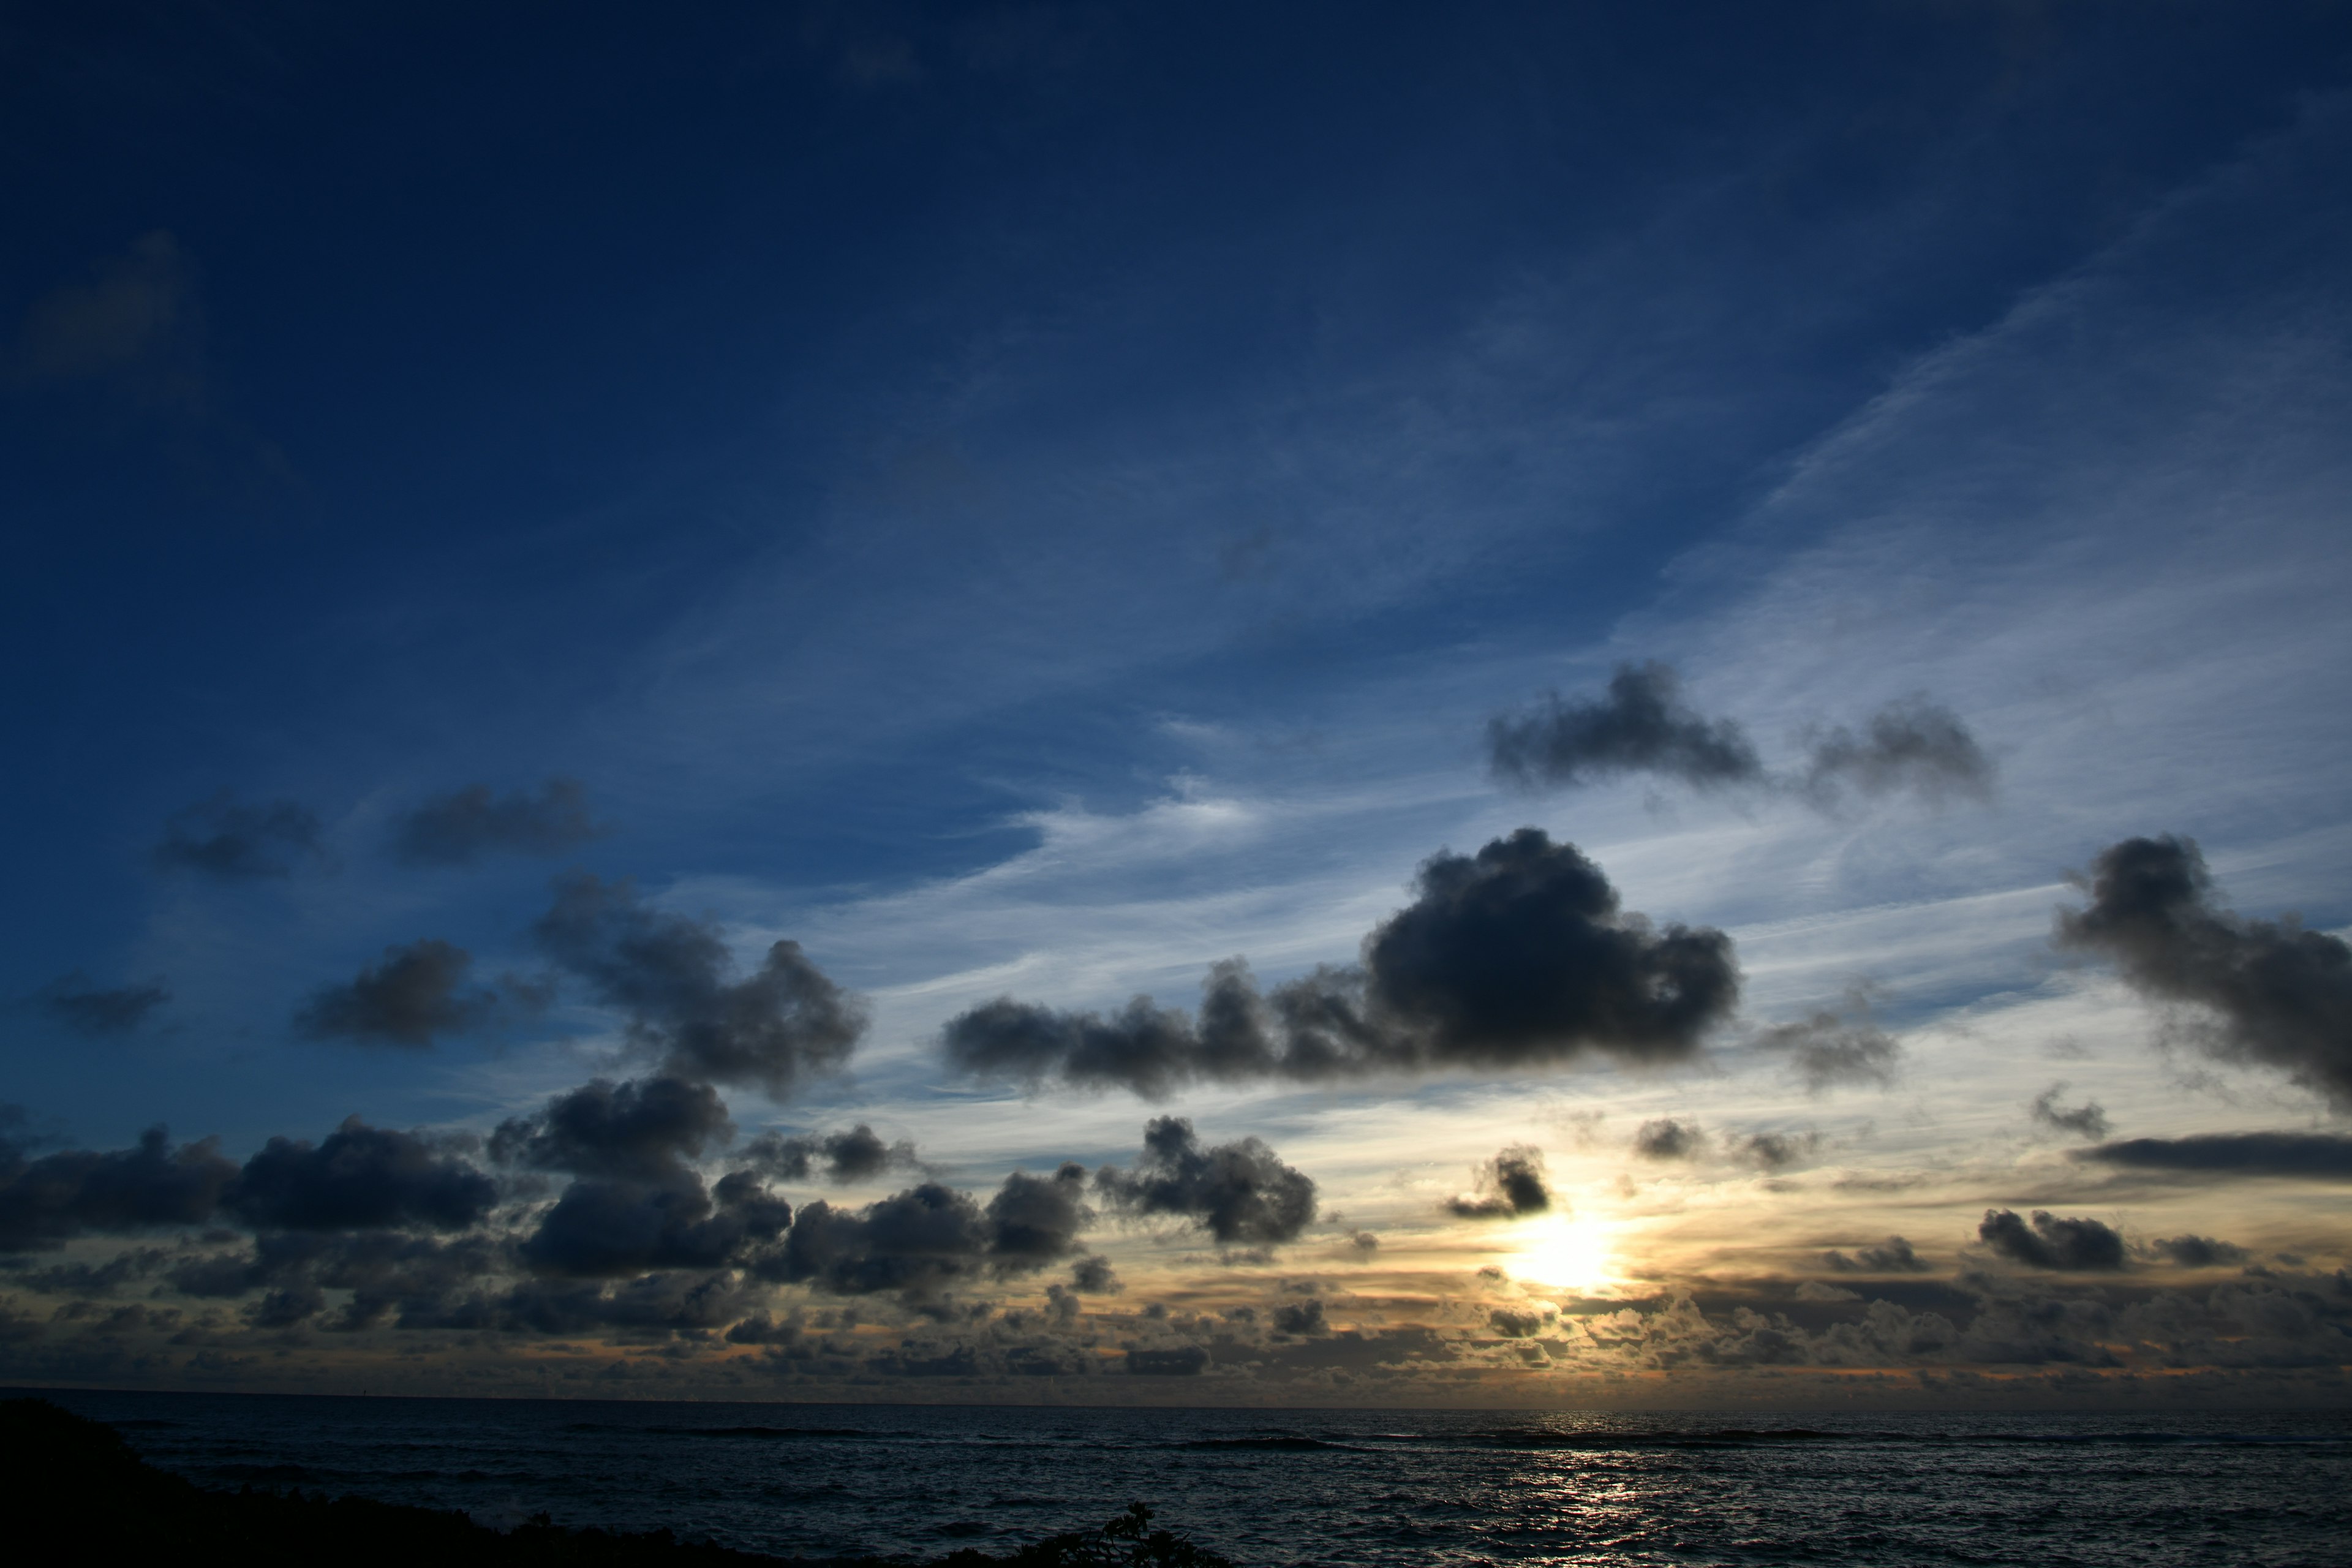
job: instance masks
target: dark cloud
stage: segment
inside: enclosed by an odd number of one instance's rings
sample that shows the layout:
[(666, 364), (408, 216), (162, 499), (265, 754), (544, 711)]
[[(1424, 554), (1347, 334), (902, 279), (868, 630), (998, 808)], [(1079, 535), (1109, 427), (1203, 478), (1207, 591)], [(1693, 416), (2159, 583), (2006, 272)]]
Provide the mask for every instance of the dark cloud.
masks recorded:
[(2030, 1116), (2037, 1123), (2057, 1131), (2090, 1139), (2105, 1138), (2109, 1129), (2109, 1122), (2103, 1107), (2095, 1101), (2086, 1100), (2077, 1108), (2066, 1109), (2058, 1102), (2068, 1086), (2062, 1081), (2052, 1085), (2034, 1099), (2029, 1106)]
[(1758, 1045), (1768, 1050), (1787, 1053), (1790, 1068), (1810, 1093), (1819, 1095), (1839, 1086), (1892, 1086), (1903, 1050), (1898, 1041), (1871, 1020), (1866, 1004), (1857, 997), (1844, 1011), (1821, 1010), (1804, 1019), (1767, 1029), (1758, 1038)]
[(166, 1131), (159, 1126), (142, 1134), (136, 1148), (113, 1152), (64, 1151), (31, 1159), (24, 1143), (0, 1137), (0, 1252), (45, 1248), (88, 1232), (120, 1233), (163, 1226), (200, 1224), (211, 1217), (237, 1167), (219, 1154), (212, 1139), (172, 1149)]
[(663, 1183), (687, 1171), (687, 1163), (710, 1145), (722, 1146), (732, 1139), (732, 1123), (723, 1101), (709, 1085), (667, 1077), (614, 1082), (600, 1079), (554, 1098), (536, 1117), (508, 1119), (492, 1134), (488, 1152), (497, 1162), (584, 1175)]
[(1209, 1353), (1204, 1348), (1195, 1345), (1174, 1348), (1132, 1348), (1126, 1352), (1126, 1369), (1130, 1375), (1171, 1376), (1189, 1376), (1201, 1374), (1209, 1363)]
[(2197, 1268), (2242, 1264), (2250, 1257), (2247, 1249), (2228, 1242), (2189, 1234), (2152, 1240), (2147, 1248), (2149, 1252), (2180, 1267)]
[(1810, 1131), (1795, 1134), (1767, 1131), (1727, 1138), (1727, 1152), (1734, 1159), (1769, 1173), (1784, 1170), (1806, 1161), (1818, 1151), (1823, 1140), (1818, 1131)]
[(1932, 1266), (1917, 1257), (1912, 1244), (1902, 1236), (1890, 1236), (1883, 1243), (1858, 1249), (1851, 1256), (1837, 1250), (1826, 1251), (1822, 1259), (1832, 1269), (1843, 1272), (1882, 1273), (1912, 1273), (1931, 1271)]
[(429, 938), (385, 948), (379, 963), (365, 965), (352, 981), (321, 987), (294, 1016), (296, 1032), (313, 1039), (343, 1039), (417, 1048), (429, 1047), (436, 1036), (461, 1034), (480, 1026), (496, 1016), (501, 1000), (495, 989), (465, 987), (471, 955), (446, 942)]
[(1416, 900), (1366, 936), (1360, 967), (1323, 969), (1263, 995), (1239, 960), (1213, 966), (1197, 1019), (1139, 997), (1108, 1018), (999, 999), (950, 1021), (942, 1043), (951, 1067), (978, 1076), (1128, 1089), (1155, 1098), (1194, 1080), (1244, 1082), (1272, 1078), (1307, 1081), (1464, 1068), (1518, 1070), (1559, 1065), (1595, 1049), (1641, 1062), (1685, 1058), (1733, 1008), (1740, 984), (1728, 938), (1715, 930), (1653, 926), (1643, 915), (1624, 913), (1605, 875), (1573, 847), (1526, 827), (1467, 857), (1442, 852), (1419, 868)]
[(1995, 767), (1964, 722), (1948, 709), (1916, 696), (1887, 705), (1866, 720), (1860, 735), (1842, 726), (1811, 737), (1803, 789), (1815, 802), (1832, 805), (1847, 787), (1873, 798), (1906, 791), (1938, 805), (1954, 795), (1985, 802), (1992, 796)]
[(1299, 1337), (1308, 1337), (1328, 1333), (1330, 1330), (1326, 1319), (1324, 1303), (1318, 1299), (1276, 1306), (1271, 1315), (1271, 1326), (1276, 1332)]
[(1071, 1255), (1092, 1213), (1084, 1201), (1086, 1172), (1076, 1164), (1064, 1164), (1049, 1178), (1014, 1172), (987, 1204), (936, 1183), (926, 1183), (855, 1211), (835, 1209), (821, 1200), (804, 1205), (786, 1239), (773, 1273), (779, 1278), (845, 1295), (898, 1292), (920, 1301), (961, 1282), (1035, 1271)]
[(1632, 1150), (1637, 1157), (1658, 1161), (1695, 1159), (1704, 1148), (1701, 1128), (1695, 1122), (1671, 1118), (1645, 1121), (1637, 1131)]
[(863, 1004), (843, 991), (805, 958), (795, 942), (775, 942), (753, 974), (733, 981), (730, 953), (715, 927), (646, 906), (627, 883), (609, 884), (583, 873), (559, 879), (554, 904), (534, 927), (538, 939), (559, 963), (587, 981), (603, 1002), (624, 1010), (632, 1040), (660, 1056), (666, 1072), (687, 1078), (761, 1088), (781, 1099), (807, 1079), (841, 1068), (866, 1025)]
[(859, 1123), (847, 1130), (817, 1134), (786, 1135), (774, 1131), (761, 1135), (743, 1150), (744, 1162), (774, 1180), (807, 1182), (821, 1167), (824, 1179), (839, 1184), (865, 1181), (894, 1170), (921, 1168), (915, 1146), (908, 1140), (887, 1144), (867, 1124)]
[(1738, 723), (1727, 720), (1708, 720), (1683, 701), (1678, 677), (1669, 666), (1653, 662), (1619, 665), (1602, 700), (1569, 702), (1553, 694), (1526, 712), (1491, 719), (1486, 735), (1490, 768), (1498, 780), (1524, 789), (1570, 787), (1633, 772), (1656, 773), (1700, 788), (1757, 783), (1764, 776), (1760, 761)]
[(393, 846), (396, 858), (410, 865), (457, 866), (472, 864), (486, 853), (503, 852), (544, 856), (557, 855), (604, 835), (607, 829), (590, 819), (583, 787), (574, 779), (551, 778), (533, 795), (522, 791), (498, 797), (487, 785), (475, 784), (429, 801), (398, 819), (394, 828)]
[(72, 1032), (89, 1037), (127, 1033), (137, 1028), (154, 1009), (168, 1001), (171, 994), (160, 981), (117, 987), (100, 986), (78, 969), (52, 982), (32, 996), (33, 1003)]
[(2210, 1023), (2192, 1033), (2215, 1055), (2274, 1067), (2326, 1098), (2337, 1111), (2352, 1111), (2352, 946), (2333, 936), (2305, 929), (2292, 918), (2277, 922), (2241, 918), (2214, 903), (2212, 882), (2194, 841), (2168, 837), (2123, 840), (2102, 852), (2092, 864), (2089, 908), (2059, 913), (2055, 940), (2061, 947), (2097, 952), (2113, 961), (2126, 982), (2155, 1000), (2202, 1008)]
[(1553, 1198), (1547, 1184), (1542, 1152), (1530, 1145), (1508, 1145), (1476, 1170), (1476, 1193), (1450, 1199), (1444, 1207), (1456, 1215), (1467, 1218), (1510, 1218), (1549, 1210)]
[(2033, 1268), (2056, 1270), (2110, 1271), (2123, 1268), (2126, 1249), (2120, 1233), (2093, 1218), (2061, 1218), (2041, 1209), (2032, 1213), (2031, 1226), (2012, 1211), (1988, 1209), (1978, 1231), (1979, 1240), (2004, 1258)]
[(243, 1166), (222, 1197), (223, 1207), (252, 1226), (270, 1229), (335, 1230), (419, 1226), (444, 1230), (460, 1230), (478, 1223), (498, 1202), (498, 1186), (488, 1175), (423, 1137), (393, 1130), (371, 1128), (354, 1115), (316, 1147), (305, 1141), (274, 1137)]
[(237, 803), (227, 791), (186, 807), (167, 819), (164, 837), (151, 852), (152, 862), (161, 870), (198, 872), (225, 881), (286, 877), (301, 862), (322, 862), (326, 858), (320, 820), (309, 809), (289, 799), (251, 806)]
[(2176, 1139), (2142, 1138), (2116, 1142), (2077, 1152), (2073, 1157), (2134, 1168), (2220, 1174), (2352, 1180), (2352, 1136), (2277, 1131), (2192, 1135)]
[(1202, 1226), (1222, 1245), (1270, 1246), (1294, 1240), (1316, 1216), (1314, 1181), (1286, 1164), (1256, 1137), (1203, 1149), (1189, 1120), (1162, 1116), (1146, 1125), (1143, 1149), (1132, 1172), (1107, 1166), (1096, 1174), (1097, 1188), (1111, 1205), (1136, 1214), (1178, 1215)]
[(1538, 1309), (1519, 1309), (1498, 1307), (1489, 1311), (1488, 1325), (1496, 1333), (1506, 1338), (1519, 1339), (1531, 1338), (1540, 1333), (1552, 1320), (1551, 1315)]
[(1072, 1271), (1070, 1290), (1083, 1294), (1116, 1294), (1125, 1289), (1108, 1259), (1097, 1256), (1090, 1256), (1079, 1258)]
[(793, 1218), (790, 1205), (767, 1194), (750, 1173), (730, 1173), (709, 1191), (697, 1174), (682, 1171), (654, 1180), (585, 1178), (572, 1182), (519, 1250), (525, 1262), (541, 1273), (571, 1277), (606, 1278), (666, 1268), (717, 1268), (737, 1263), (748, 1247), (782, 1237)]

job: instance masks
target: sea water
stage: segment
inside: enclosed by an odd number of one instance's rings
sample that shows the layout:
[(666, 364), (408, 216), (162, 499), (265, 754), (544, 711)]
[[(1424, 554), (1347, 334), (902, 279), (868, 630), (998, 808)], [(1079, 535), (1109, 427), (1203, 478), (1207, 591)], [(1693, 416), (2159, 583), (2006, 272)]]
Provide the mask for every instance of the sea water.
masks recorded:
[(2352, 1416), (2338, 1414), (1648, 1415), (1431, 1411), (1280, 1411), (753, 1405), (305, 1397), (43, 1391), (73, 1411), (114, 1424), (151, 1462), (206, 1485), (293, 1487), (456, 1510), (502, 1526), (543, 1510), (562, 1525), (650, 1530), (770, 1553), (937, 1555), (963, 1543), (991, 1549), (1105, 1521), (1133, 1500), (1150, 1503), (1160, 1521), (1245, 1564), (2352, 1564)]

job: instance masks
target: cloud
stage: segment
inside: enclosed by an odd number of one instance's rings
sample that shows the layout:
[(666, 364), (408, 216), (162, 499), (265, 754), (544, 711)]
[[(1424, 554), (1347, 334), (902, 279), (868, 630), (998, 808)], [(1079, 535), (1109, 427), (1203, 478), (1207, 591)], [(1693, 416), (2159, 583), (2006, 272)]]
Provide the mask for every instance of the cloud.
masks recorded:
[(1084, 1202), (1086, 1173), (1082, 1166), (1066, 1163), (1047, 1178), (1014, 1172), (983, 1206), (972, 1196), (936, 1183), (925, 1183), (856, 1211), (835, 1209), (821, 1199), (803, 1206), (772, 1270), (775, 1277), (848, 1295), (896, 1291), (919, 1302), (959, 1282), (1036, 1271), (1071, 1255), (1094, 1212)]
[(616, 1083), (602, 1078), (554, 1098), (538, 1116), (505, 1120), (490, 1137), (489, 1153), (499, 1163), (570, 1172), (580, 1175), (661, 1181), (680, 1173), (708, 1145), (723, 1145), (731, 1140), (734, 1129), (726, 1107), (711, 1086), (667, 1076)]
[(1702, 1131), (1696, 1122), (1672, 1118), (1648, 1120), (1637, 1130), (1633, 1144), (1633, 1152), (1637, 1157), (1657, 1161), (1686, 1160), (1696, 1158), (1703, 1150)]
[(1765, 776), (1762, 764), (1739, 726), (1730, 720), (1707, 720), (1684, 703), (1676, 673), (1664, 663), (1620, 664), (1602, 700), (1570, 703), (1553, 694), (1523, 714), (1498, 716), (1489, 721), (1487, 738), (1490, 768), (1498, 780), (1526, 789), (1571, 787), (1633, 772), (1654, 773), (1702, 789), (1759, 783)]
[(161, 981), (117, 987), (101, 987), (78, 969), (54, 981), (33, 995), (32, 1002), (71, 1031), (89, 1037), (134, 1031), (154, 1009), (168, 1001), (171, 994)]
[(14, 369), (20, 379), (31, 382), (110, 384), (138, 402), (195, 412), (207, 398), (202, 353), (203, 331), (192, 270), (173, 235), (159, 229), (140, 237), (123, 255), (100, 260), (87, 281), (58, 286), (35, 301), (22, 321)]
[(1444, 1206), (1454, 1215), (1468, 1218), (1510, 1218), (1549, 1210), (1553, 1196), (1547, 1184), (1542, 1152), (1531, 1145), (1510, 1144), (1476, 1169), (1476, 1193), (1450, 1199)]
[(1810, 1158), (1824, 1142), (1819, 1131), (1810, 1131), (1796, 1135), (1769, 1131), (1752, 1133), (1743, 1138), (1727, 1134), (1726, 1149), (1732, 1158), (1769, 1173), (1787, 1169)]
[(1937, 805), (1955, 795), (1984, 803), (1992, 797), (1995, 767), (1965, 723), (1948, 709), (1916, 695), (1885, 706), (1866, 721), (1859, 735), (1841, 726), (1811, 737), (1802, 789), (1814, 803), (1832, 807), (1846, 788), (1874, 798), (1907, 792)]
[(776, 942), (751, 977), (731, 981), (732, 960), (719, 931), (710, 926), (645, 906), (631, 886), (578, 874), (558, 879), (554, 903), (534, 928), (538, 940), (557, 962), (589, 983), (602, 1002), (625, 1010), (632, 1040), (659, 1056), (665, 1071), (686, 1078), (761, 1088), (776, 1099), (787, 1096), (807, 1078), (840, 1069), (866, 1026), (865, 1006), (809, 963), (795, 942)]
[(1316, 1216), (1316, 1184), (1286, 1163), (1255, 1137), (1203, 1149), (1189, 1119), (1161, 1116), (1146, 1125), (1143, 1149), (1132, 1172), (1106, 1165), (1096, 1176), (1096, 1188), (1115, 1206), (1135, 1214), (1179, 1215), (1204, 1227), (1219, 1243), (1230, 1246), (1271, 1246), (1294, 1240)]
[(1113, 1268), (1108, 1259), (1097, 1256), (1080, 1258), (1073, 1268), (1070, 1289), (1080, 1294), (1114, 1294), (1121, 1292), (1125, 1287), (1118, 1279)]
[(394, 826), (394, 855), (406, 865), (460, 866), (472, 864), (487, 852), (505, 852), (541, 856), (556, 855), (602, 836), (609, 830), (589, 818), (583, 785), (565, 777), (545, 780), (536, 795), (521, 792), (496, 797), (486, 784), (475, 784), (434, 799), (402, 816)]
[(1869, 1085), (1884, 1088), (1893, 1085), (1903, 1051), (1899, 1041), (1871, 1021), (1867, 1003), (1858, 996), (1851, 1000), (1845, 1011), (1819, 1010), (1804, 1019), (1767, 1029), (1757, 1039), (1760, 1048), (1788, 1053), (1790, 1068), (1810, 1094), (1821, 1095), (1836, 1087)]
[(2111, 1271), (2124, 1267), (2125, 1248), (2120, 1233), (2093, 1218), (2060, 1218), (2045, 1211), (2034, 1210), (2030, 1226), (2012, 1211), (1988, 1209), (1979, 1229), (1979, 1238), (1999, 1255), (2032, 1268), (2057, 1270)]
[(2075, 1152), (2074, 1158), (2147, 1170), (2164, 1170), (2227, 1175), (2352, 1180), (2352, 1136), (2284, 1131), (2252, 1131), (2192, 1135), (2176, 1139), (2143, 1138), (2121, 1141)]
[(461, 1034), (484, 1025), (495, 1016), (501, 998), (491, 989), (463, 990), (471, 955), (446, 942), (430, 938), (385, 948), (380, 963), (364, 966), (352, 982), (321, 987), (294, 1016), (296, 1032), (313, 1039), (341, 1038), (415, 1048), (429, 1047), (436, 1036)]
[(1917, 1257), (1912, 1244), (1902, 1236), (1889, 1236), (1883, 1243), (1859, 1249), (1852, 1256), (1833, 1249), (1823, 1254), (1823, 1261), (1832, 1269), (1842, 1272), (1885, 1273), (1912, 1273), (1931, 1271), (1932, 1266)]
[(1684, 700), (1677, 674), (1666, 664), (1620, 664), (1603, 698), (1570, 702), (1554, 693), (1525, 711), (1491, 719), (1486, 736), (1489, 770), (1497, 782), (1526, 791), (1573, 788), (1635, 773), (1660, 775), (1702, 790), (1734, 787), (1791, 790), (1823, 810), (1835, 810), (1848, 789), (1873, 798), (1907, 792), (1938, 805), (1953, 795), (1990, 801), (1996, 773), (1993, 763), (1963, 721), (1950, 710), (1918, 694), (1884, 705), (1856, 731), (1840, 726), (1809, 735), (1801, 771), (1793, 781), (1769, 773), (1736, 721), (1702, 716)]
[(1125, 1360), (1127, 1372), (1131, 1375), (1165, 1376), (1190, 1376), (1201, 1374), (1209, 1363), (1209, 1352), (1203, 1348), (1196, 1345), (1173, 1348), (1131, 1348), (1127, 1351)]
[(353, 1115), (320, 1144), (276, 1136), (247, 1162), (223, 1194), (222, 1207), (257, 1227), (311, 1230), (364, 1229), (415, 1225), (443, 1230), (463, 1230), (480, 1221), (498, 1202), (498, 1186), (488, 1176), (418, 1135), (368, 1126)]
[(1279, 1305), (1271, 1313), (1271, 1326), (1276, 1333), (1300, 1337), (1312, 1337), (1328, 1333), (1331, 1330), (1326, 1321), (1325, 1305), (1320, 1300), (1308, 1300), (1304, 1301)]
[(1109, 1018), (999, 999), (951, 1019), (941, 1041), (950, 1067), (975, 1076), (1127, 1089), (1156, 1099), (1190, 1081), (1245, 1082), (1272, 1078), (1307, 1081), (1465, 1068), (1517, 1069), (1558, 1066), (1595, 1049), (1641, 1062), (1685, 1058), (1736, 1005), (1739, 982), (1729, 939), (1717, 930), (1653, 926), (1643, 915), (1625, 913), (1602, 871), (1574, 847), (1529, 826), (1491, 842), (1472, 858), (1442, 851), (1419, 868), (1416, 900), (1363, 939), (1360, 967), (1324, 968), (1263, 995), (1239, 959), (1212, 967), (1197, 1019), (1139, 996)]
[(50, 1247), (86, 1232), (121, 1233), (155, 1226), (200, 1224), (210, 1218), (238, 1167), (220, 1155), (212, 1139), (172, 1148), (164, 1128), (148, 1129), (134, 1149), (115, 1152), (64, 1151), (31, 1160), (24, 1143), (0, 1136), (0, 1253)]
[(712, 1269), (736, 1263), (748, 1247), (778, 1239), (793, 1219), (790, 1205), (767, 1194), (750, 1173), (732, 1173), (717, 1183), (715, 1194), (692, 1172), (674, 1172), (652, 1180), (584, 1178), (572, 1182), (519, 1250), (523, 1261), (542, 1273), (568, 1277), (605, 1278), (673, 1268)]
[(184, 807), (166, 820), (164, 837), (151, 851), (151, 861), (159, 870), (196, 872), (224, 881), (288, 877), (300, 862), (322, 863), (326, 858), (319, 818), (309, 809), (289, 799), (260, 805), (241, 805), (226, 790), (210, 799)]
[(2323, 1095), (2338, 1112), (2352, 1111), (2352, 946), (2333, 936), (2303, 929), (2292, 917), (2278, 922), (2243, 919), (2213, 903), (2211, 880), (2194, 841), (2167, 837), (2126, 839), (2102, 851), (2093, 863), (2088, 908), (2059, 912), (2054, 940), (2060, 947), (2098, 952), (2114, 962), (2126, 983), (2156, 1000), (2201, 1008), (2212, 1021), (2189, 1033), (2213, 1055), (2284, 1069), (2292, 1079)]
[(2177, 1237), (2152, 1240), (2146, 1250), (2180, 1267), (2197, 1268), (2242, 1264), (2251, 1256), (2245, 1248), (2228, 1242), (2189, 1234)]
[(2068, 1086), (2061, 1081), (2053, 1084), (2030, 1102), (2029, 1112), (2034, 1122), (2055, 1130), (2091, 1139), (2105, 1138), (2109, 1129), (2109, 1122), (2103, 1107), (2095, 1101), (2087, 1100), (2078, 1107), (2071, 1110), (2062, 1108), (2057, 1101)]
[(845, 1131), (788, 1136), (777, 1131), (763, 1133), (743, 1150), (743, 1161), (773, 1180), (805, 1182), (821, 1164), (827, 1181), (845, 1184), (868, 1180), (895, 1169), (920, 1169), (920, 1163), (914, 1143), (905, 1141), (887, 1144), (868, 1125), (861, 1122)]

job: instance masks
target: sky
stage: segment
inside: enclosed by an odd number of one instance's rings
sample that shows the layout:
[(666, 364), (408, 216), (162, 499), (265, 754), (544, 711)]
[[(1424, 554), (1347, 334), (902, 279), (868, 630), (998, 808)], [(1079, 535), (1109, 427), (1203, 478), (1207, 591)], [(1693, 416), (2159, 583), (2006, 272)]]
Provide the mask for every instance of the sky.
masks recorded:
[(13, 888), (0, 953), (0, 1381), (37, 1385), (686, 1398), (1625, 1407), (2341, 1402), (2352, 1360), (2352, 13), (2341, 5), (1848, 3), (1814, 5), (386, 6), (17, 5), (0, 9), (0, 623)]

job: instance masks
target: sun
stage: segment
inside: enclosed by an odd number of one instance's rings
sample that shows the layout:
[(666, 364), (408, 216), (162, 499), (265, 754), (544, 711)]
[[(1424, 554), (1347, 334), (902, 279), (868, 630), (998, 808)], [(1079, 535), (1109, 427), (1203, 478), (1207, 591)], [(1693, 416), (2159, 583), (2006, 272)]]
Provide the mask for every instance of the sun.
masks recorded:
[(1537, 1221), (1520, 1237), (1513, 1271), (1525, 1282), (1579, 1291), (1590, 1291), (1610, 1281), (1612, 1251), (1606, 1228), (1595, 1221), (1555, 1217)]

